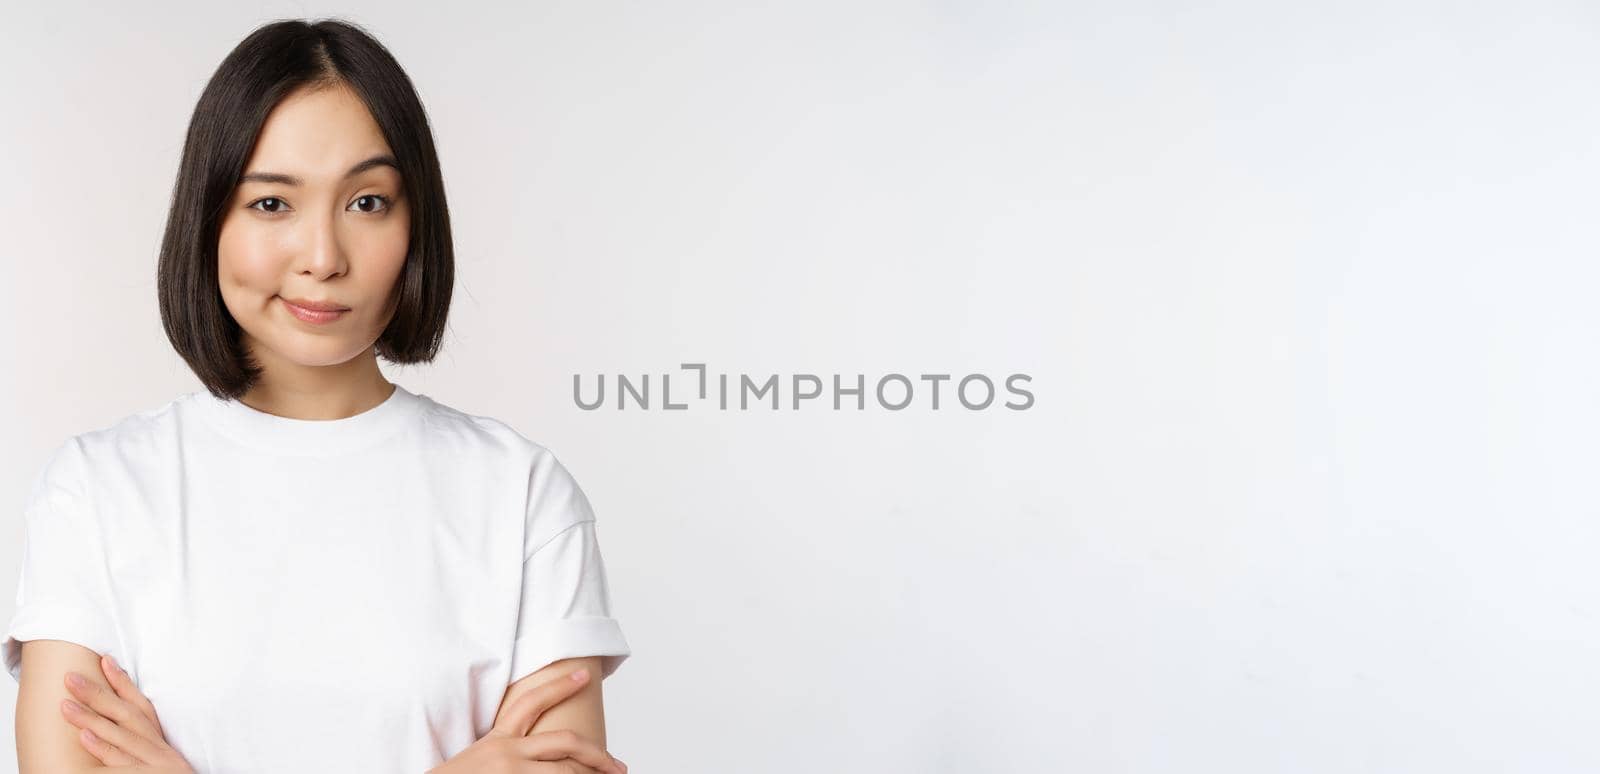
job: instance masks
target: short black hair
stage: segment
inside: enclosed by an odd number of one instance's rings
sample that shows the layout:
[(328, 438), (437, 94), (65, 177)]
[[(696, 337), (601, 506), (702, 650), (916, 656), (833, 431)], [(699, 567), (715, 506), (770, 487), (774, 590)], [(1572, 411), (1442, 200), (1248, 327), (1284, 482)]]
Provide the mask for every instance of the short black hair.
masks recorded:
[(410, 79), (390, 52), (361, 26), (338, 18), (317, 21), (278, 20), (256, 28), (225, 57), (204, 88), (190, 120), (159, 255), (157, 284), (162, 325), (173, 346), (212, 394), (225, 400), (241, 397), (258, 379), (262, 370), (243, 347), (241, 328), (225, 306), (220, 292), (217, 261), (220, 224), (268, 115), (281, 100), (303, 87), (348, 86), (365, 103), (391, 148), (401, 174), (410, 212), (409, 249), (395, 288), (396, 312), (375, 345), (377, 354), (396, 364), (431, 362), (442, 342), (452, 294), (454, 267), (453, 247), (443, 181), (427, 115)]

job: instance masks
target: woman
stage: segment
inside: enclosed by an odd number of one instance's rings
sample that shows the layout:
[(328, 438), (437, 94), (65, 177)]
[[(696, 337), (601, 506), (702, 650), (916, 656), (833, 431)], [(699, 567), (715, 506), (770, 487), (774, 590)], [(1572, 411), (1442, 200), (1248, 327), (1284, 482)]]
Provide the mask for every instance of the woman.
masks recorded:
[(240, 42), (209, 80), (191, 119), (159, 261), (160, 308), (166, 335), (206, 388), (65, 441), (45, 464), (29, 498), (18, 608), (3, 648), (7, 669), (20, 684), (16, 721), (23, 774), (124, 766), (159, 772), (471, 772), (626, 772), (606, 751), (600, 685), (631, 653), (610, 605), (591, 505), (567, 469), (547, 450), (495, 419), (463, 413), (385, 379), (376, 362), (429, 363), (439, 349), (452, 292), (452, 243), (443, 187), (428, 121), (408, 77), (386, 49), (354, 24), (331, 21), (268, 23)]

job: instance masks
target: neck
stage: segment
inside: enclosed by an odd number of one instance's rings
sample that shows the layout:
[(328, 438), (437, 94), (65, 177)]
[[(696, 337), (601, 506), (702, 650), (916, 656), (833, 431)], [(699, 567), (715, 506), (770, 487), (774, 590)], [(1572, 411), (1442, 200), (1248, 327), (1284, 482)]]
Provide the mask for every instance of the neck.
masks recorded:
[(264, 368), (260, 379), (240, 399), (242, 403), (259, 411), (287, 418), (309, 420), (330, 420), (351, 417), (381, 404), (391, 396), (395, 388), (382, 374), (377, 364), (375, 351), (370, 347), (360, 355), (342, 363), (324, 366), (308, 366), (282, 360), (255, 347), (256, 359)]

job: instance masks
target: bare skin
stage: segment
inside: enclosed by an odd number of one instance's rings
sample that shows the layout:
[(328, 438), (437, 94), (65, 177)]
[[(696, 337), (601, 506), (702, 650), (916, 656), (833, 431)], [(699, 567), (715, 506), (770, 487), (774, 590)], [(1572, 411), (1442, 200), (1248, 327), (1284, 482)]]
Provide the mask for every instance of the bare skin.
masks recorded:
[[(262, 378), (242, 399), (247, 406), (279, 416), (313, 420), (348, 418), (388, 399), (394, 386), (381, 375), (373, 345), (393, 316), (397, 300), (394, 291), (409, 245), (409, 208), (398, 169), (382, 162), (347, 177), (347, 172), (366, 160), (392, 157), (392, 150), (364, 105), (348, 88), (298, 92), (282, 101), (270, 115), (219, 227), (218, 278), (224, 305), (241, 326), (247, 351), (263, 368)], [(285, 304), (286, 299), (330, 302), (349, 308), (335, 321), (315, 324), (298, 319)], [(254, 178), (263, 174), (297, 177), (297, 185)]]
[[(380, 373), (374, 345), (397, 309), (395, 289), (409, 246), (409, 211), (402, 180), (382, 131), (354, 91), (342, 85), (318, 90), (303, 90), (285, 98), (270, 114), (220, 224), (217, 274), (224, 304), (242, 328), (247, 351), (264, 370), (261, 379), (241, 399), (250, 408), (288, 418), (318, 420), (347, 418), (378, 406), (397, 388)], [(90, 771), (110, 767), (154, 774), (193, 774), (189, 764), (167, 743), (154, 706), (122, 671), (87, 647), (57, 640), (26, 641), (16, 715), (20, 774)], [(486, 770), (546, 774), (625, 774), (627, 767), (606, 753), (601, 680), (564, 680), (579, 668), (600, 675), (599, 657), (557, 660), (507, 687), (491, 732), (435, 770), (438, 774)], [(309, 322), (295, 314), (287, 299), (332, 303), (346, 310), (329, 322)], [(48, 721), (57, 712), (70, 726)]]
[[(627, 768), (597, 744), (569, 729), (529, 734), (544, 713), (577, 695), (588, 683), (592, 672), (586, 667), (570, 671), (520, 693), (504, 707), (488, 734), (433, 770), (429, 774), (467, 774), (485, 771), (514, 771), (532, 774), (562, 774), (593, 771), (608, 774), (626, 774)], [(78, 729), (83, 746), (105, 766), (148, 774), (195, 774), (185, 759), (166, 742), (155, 707), (111, 657), (102, 655), (99, 663), (110, 690), (86, 679), (77, 684), (78, 672), (68, 672), (65, 683), (74, 698), (62, 701), (63, 715)]]

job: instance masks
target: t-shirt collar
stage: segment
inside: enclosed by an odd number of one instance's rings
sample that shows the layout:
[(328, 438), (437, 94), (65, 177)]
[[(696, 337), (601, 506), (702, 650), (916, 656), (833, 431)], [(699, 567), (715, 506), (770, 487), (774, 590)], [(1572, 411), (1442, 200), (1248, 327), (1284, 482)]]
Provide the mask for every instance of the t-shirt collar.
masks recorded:
[(394, 382), (392, 393), (380, 404), (350, 417), (328, 420), (308, 420), (284, 417), (257, 410), (237, 400), (224, 400), (203, 389), (190, 396), (208, 423), (234, 441), (260, 449), (299, 456), (316, 456), (346, 452), (372, 446), (393, 436), (410, 425), (417, 416), (425, 398)]

